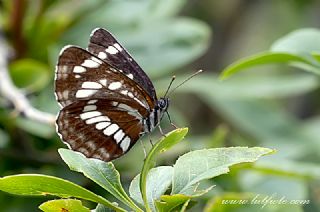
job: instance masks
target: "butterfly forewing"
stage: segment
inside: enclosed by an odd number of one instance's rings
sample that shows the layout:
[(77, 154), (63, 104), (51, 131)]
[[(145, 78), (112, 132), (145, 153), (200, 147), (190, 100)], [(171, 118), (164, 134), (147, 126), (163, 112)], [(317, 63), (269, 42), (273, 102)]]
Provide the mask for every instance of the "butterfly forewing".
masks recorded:
[(121, 44), (115, 39), (111, 33), (101, 28), (98, 28), (92, 32), (88, 48), (88, 51), (92, 53), (102, 60), (106, 62), (117, 69), (122, 71), (125, 75), (134, 81), (142, 87), (148, 94), (152, 98), (156, 99), (156, 95), (154, 87), (151, 81), (147, 75), (135, 61)]
[(137, 110), (125, 104), (114, 101), (108, 101), (104, 99), (93, 99), (91, 100), (79, 100), (67, 106), (60, 111), (57, 122), (58, 130), (62, 140), (69, 145), (70, 148), (76, 151), (82, 152), (85, 156), (100, 159), (105, 161), (109, 161), (119, 157), (129, 150), (135, 143), (139, 139), (142, 128), (141, 122), (142, 116)]
[(81, 48), (73, 46), (68, 46), (61, 51), (56, 71), (56, 77), (55, 90), (58, 102), (63, 106), (65, 106), (80, 99), (100, 98), (101, 99), (122, 99), (140, 104), (139, 110), (144, 115), (148, 110), (154, 106), (154, 100), (142, 89), (133, 81), (126, 77), (118, 70)]

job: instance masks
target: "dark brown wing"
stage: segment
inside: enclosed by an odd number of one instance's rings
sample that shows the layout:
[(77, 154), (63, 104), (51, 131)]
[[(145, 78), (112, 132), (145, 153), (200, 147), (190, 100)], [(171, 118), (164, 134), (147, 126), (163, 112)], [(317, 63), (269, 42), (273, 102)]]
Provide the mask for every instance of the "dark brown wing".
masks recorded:
[(144, 117), (153, 108), (156, 100), (152, 99), (145, 90), (132, 80), (116, 69), (85, 50), (81, 48), (73, 46), (67, 46), (62, 51), (59, 58), (56, 70), (55, 93), (58, 101), (62, 107), (64, 107), (79, 100), (94, 99), (96, 98), (101, 99), (110, 99), (108, 100), (116, 99), (119, 101), (130, 101), (134, 104), (138, 104), (138, 110)]
[(68, 144), (71, 149), (81, 152), (86, 156), (108, 161), (119, 157), (129, 150), (138, 139), (143, 130), (142, 125), (143, 119), (149, 116), (150, 112), (154, 107), (156, 100), (149, 96), (147, 92), (134, 81), (125, 75), (119, 70), (111, 66), (85, 50), (74, 46), (69, 46), (64, 48), (60, 54), (56, 70), (55, 89), (56, 97), (62, 108), (57, 119), (57, 130), (64, 142)]
[(82, 100), (74, 102), (61, 110), (58, 116), (57, 123), (57, 128), (62, 140), (73, 150), (83, 153), (86, 157), (109, 161), (119, 157), (128, 151), (136, 142), (139, 138), (142, 130), (142, 126), (141, 122), (142, 118), (141, 114), (135, 109), (124, 103), (100, 99), (94, 99), (90, 100)]
[(114, 37), (111, 33), (106, 30), (101, 28), (96, 28), (91, 34), (90, 41), (88, 47), (88, 51), (92, 53), (112, 66), (119, 70), (122, 70), (124, 74), (125, 74), (130, 78), (140, 85), (148, 94), (150, 96), (154, 99), (156, 99), (156, 95), (154, 87), (150, 79), (147, 75), (130, 55), (127, 51)]

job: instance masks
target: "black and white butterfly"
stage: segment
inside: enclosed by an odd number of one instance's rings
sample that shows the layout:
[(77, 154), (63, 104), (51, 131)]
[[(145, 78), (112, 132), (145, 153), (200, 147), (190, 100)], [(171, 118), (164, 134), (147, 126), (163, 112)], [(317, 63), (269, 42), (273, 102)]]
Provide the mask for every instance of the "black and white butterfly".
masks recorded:
[(167, 97), (157, 99), (156, 93), (153, 84), (146, 74), (128, 53), (109, 32), (99, 27), (92, 32), (87, 50), (81, 48), (76, 46), (66, 46), (61, 51), (56, 69), (55, 88), (55, 92), (57, 100), (62, 108), (58, 115), (56, 123), (58, 132), (62, 140), (73, 150), (83, 153), (86, 157), (99, 159), (105, 161), (110, 161), (121, 156), (130, 150), (140, 137), (147, 133), (150, 133), (158, 125), (164, 114), (168, 110), (169, 100)]

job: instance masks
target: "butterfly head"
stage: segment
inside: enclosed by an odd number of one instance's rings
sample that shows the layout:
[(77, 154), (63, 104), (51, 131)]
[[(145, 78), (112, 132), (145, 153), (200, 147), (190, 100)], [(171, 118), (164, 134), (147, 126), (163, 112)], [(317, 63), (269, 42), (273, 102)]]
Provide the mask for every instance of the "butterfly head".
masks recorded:
[(158, 107), (160, 111), (164, 112), (167, 111), (167, 110), (169, 106), (169, 98), (165, 97), (163, 97), (158, 100), (157, 101), (157, 107)]

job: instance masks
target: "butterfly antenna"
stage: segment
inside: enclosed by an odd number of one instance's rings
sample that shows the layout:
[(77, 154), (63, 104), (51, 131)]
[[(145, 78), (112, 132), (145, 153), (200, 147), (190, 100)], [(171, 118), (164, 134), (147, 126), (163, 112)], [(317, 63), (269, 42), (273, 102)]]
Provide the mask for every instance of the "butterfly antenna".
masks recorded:
[(176, 77), (174, 76), (172, 76), (172, 78), (168, 87), (165, 93), (164, 97), (166, 97), (172, 85), (172, 84)]
[(184, 84), (192, 78), (197, 75), (203, 72), (203, 70), (199, 70), (193, 74), (186, 79), (177, 86), (171, 90), (169, 94), (167, 95), (169, 96), (178, 88)]

